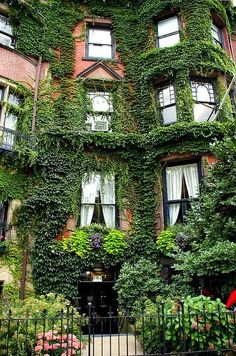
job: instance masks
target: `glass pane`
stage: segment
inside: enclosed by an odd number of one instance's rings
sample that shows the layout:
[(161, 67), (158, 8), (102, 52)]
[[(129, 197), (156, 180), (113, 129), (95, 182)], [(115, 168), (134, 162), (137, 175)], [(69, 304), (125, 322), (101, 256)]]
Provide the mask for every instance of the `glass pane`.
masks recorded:
[(212, 121), (214, 117), (215, 112), (214, 107), (214, 105), (206, 104), (207, 105), (201, 104), (195, 104), (194, 109), (194, 120), (198, 122), (205, 121)]
[(172, 85), (167, 86), (169, 87), (163, 88), (163, 89), (159, 91), (159, 98), (160, 106), (163, 107), (168, 105), (176, 103), (175, 102), (175, 95), (174, 86)]
[(175, 16), (158, 22), (158, 35), (159, 37), (165, 35), (175, 32), (178, 32), (179, 30), (179, 26), (177, 16)]
[(211, 100), (210, 101), (210, 96), (208, 90), (208, 88), (207, 87), (203, 85), (199, 85), (198, 87), (197, 85), (197, 94), (196, 99), (197, 101), (210, 102)]
[(111, 30), (107, 29), (96, 29), (90, 28), (89, 31), (89, 43), (98, 44), (102, 44), (111, 45), (112, 42), (111, 37)]
[(11, 36), (12, 36), (13, 32), (12, 34), (12, 30), (11, 26), (10, 26), (7, 18), (1, 15), (0, 16), (0, 31), (1, 31)]
[(174, 105), (166, 108), (165, 108), (162, 110), (163, 124), (168, 124), (173, 123), (177, 121), (177, 117), (176, 106)]
[(220, 30), (217, 26), (216, 27), (213, 23), (211, 28), (213, 40), (216, 44), (218, 44), (216, 43), (221, 44), (222, 41), (221, 40)]
[(178, 43), (180, 39), (179, 34), (173, 34), (175, 35), (166, 36), (168, 37), (159, 38), (159, 42), (158, 47), (160, 48), (169, 47), (174, 45)]
[(12, 39), (11, 37), (4, 34), (0, 33), (0, 43), (5, 46), (13, 48), (14, 46), (12, 44)]
[(8, 102), (13, 105), (18, 106), (22, 103), (22, 100), (19, 95), (17, 95), (13, 93), (9, 93)]
[(4, 88), (2, 87), (0, 87), (0, 100), (3, 100), (4, 90)]
[(88, 95), (90, 99), (92, 102), (92, 107), (94, 111), (103, 112), (111, 111), (111, 108), (110, 97), (108, 93), (100, 93), (102, 94), (96, 93), (89, 93)]
[(89, 44), (88, 51), (88, 55), (89, 57), (100, 58), (112, 58), (112, 47), (109, 45), (97, 45)]
[(12, 130), (16, 130), (17, 118), (17, 117), (14, 113), (8, 112), (7, 114), (6, 112), (5, 123), (5, 128), (11, 129)]

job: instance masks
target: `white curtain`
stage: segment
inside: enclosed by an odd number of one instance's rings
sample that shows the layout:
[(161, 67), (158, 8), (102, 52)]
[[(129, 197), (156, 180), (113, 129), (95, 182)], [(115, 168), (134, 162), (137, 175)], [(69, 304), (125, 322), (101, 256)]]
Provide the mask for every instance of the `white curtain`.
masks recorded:
[[(106, 226), (111, 227), (115, 227), (115, 181), (114, 177), (106, 177), (108, 178), (101, 179), (101, 184), (100, 189), (102, 208), (103, 214)], [(112, 204), (110, 205), (102, 205), (104, 204)]]
[(86, 226), (91, 224), (92, 218), (93, 216), (95, 199), (97, 195), (97, 191), (99, 187), (99, 182), (100, 178), (98, 175), (92, 174), (90, 177), (86, 175), (82, 182), (82, 189), (81, 210), (81, 223), (80, 221), (81, 226)]
[[(175, 166), (173, 167), (168, 167), (166, 170), (167, 192), (167, 199), (170, 200), (176, 200), (181, 199), (182, 186), (183, 172), (182, 166)], [(170, 225), (174, 225), (176, 223), (178, 216), (180, 208), (180, 204), (170, 204), (168, 205), (169, 213), (169, 223)]]
[(197, 164), (190, 164), (188, 165), (184, 165), (183, 168), (183, 172), (185, 179), (186, 184), (189, 197), (195, 198), (198, 196), (199, 190), (199, 184), (198, 171)]

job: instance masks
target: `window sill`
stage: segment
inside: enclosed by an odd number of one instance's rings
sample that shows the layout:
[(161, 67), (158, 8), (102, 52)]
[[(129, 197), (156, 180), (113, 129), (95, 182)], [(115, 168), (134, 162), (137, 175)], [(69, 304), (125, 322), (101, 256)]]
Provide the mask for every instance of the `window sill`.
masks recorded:
[(93, 61), (98, 62), (100, 61), (105, 62), (110, 62), (115, 63), (117, 64), (121, 62), (113, 58), (109, 58), (95, 57), (83, 57), (82, 60), (85, 61), (91, 61), (95, 62)]

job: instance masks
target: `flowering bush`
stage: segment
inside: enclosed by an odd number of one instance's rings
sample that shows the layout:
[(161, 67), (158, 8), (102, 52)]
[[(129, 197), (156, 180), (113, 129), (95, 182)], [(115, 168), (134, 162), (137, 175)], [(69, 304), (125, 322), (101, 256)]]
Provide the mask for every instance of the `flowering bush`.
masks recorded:
[(34, 350), (36, 355), (40, 355), (49, 356), (48, 351), (50, 352), (53, 351), (53, 355), (67, 356), (76, 355), (77, 351), (83, 348), (83, 345), (74, 334), (65, 334), (61, 335), (58, 331), (54, 330), (50, 330), (44, 333), (42, 332), (38, 334), (38, 338)]

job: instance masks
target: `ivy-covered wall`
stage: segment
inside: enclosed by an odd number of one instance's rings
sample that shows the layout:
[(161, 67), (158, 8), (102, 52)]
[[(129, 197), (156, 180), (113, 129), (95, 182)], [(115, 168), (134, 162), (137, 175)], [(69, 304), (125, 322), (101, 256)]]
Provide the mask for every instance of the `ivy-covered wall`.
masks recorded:
[[(162, 157), (172, 153), (189, 153), (190, 157), (201, 157), (202, 153), (211, 152), (211, 142), (224, 136), (224, 127), (233, 116), (229, 99), (224, 107), (217, 122), (196, 123), (193, 119), (193, 101), (191, 93), (190, 80), (192, 76), (207, 77), (212, 76), (216, 78), (216, 90), (219, 103), (225, 92), (225, 76), (231, 77), (236, 68), (230, 57), (221, 47), (213, 44), (211, 34), (211, 13), (216, 12), (222, 18), (230, 34), (231, 29), (232, 9), (230, 4), (216, 0), (160, 0), (131, 1), (96, 0), (78, 1), (67, 0), (29, 1), (12, 0), (6, 2), (11, 8), (11, 20), (17, 40), (17, 50), (27, 55), (38, 57), (42, 55), (43, 61), (49, 61), (51, 76), (40, 83), (36, 123), (37, 149), (37, 157), (30, 169), (28, 179), (33, 183), (22, 198), (22, 206), (17, 218), (18, 234), (22, 242), (30, 231), (33, 241), (32, 260), (34, 281), (37, 293), (45, 293), (50, 291), (61, 292), (70, 297), (76, 294), (76, 283), (82, 267), (75, 256), (62, 253), (53, 247), (55, 238), (63, 229), (70, 213), (78, 220), (81, 192), (81, 180), (85, 172), (98, 172), (104, 175), (108, 173), (116, 175), (116, 200), (120, 210), (125, 208), (132, 209), (132, 222), (126, 258), (136, 260), (141, 257), (158, 259), (155, 245), (156, 233), (155, 228), (156, 212), (161, 203), (162, 184), (160, 179), (163, 166)], [(95, 18), (99, 16), (112, 18), (112, 30), (116, 39), (116, 48), (125, 67), (125, 77), (122, 81), (111, 83), (105, 81), (71, 78), (75, 56), (73, 29), (76, 24), (89, 16)], [(111, 133), (94, 133), (85, 130), (86, 107), (86, 88), (104, 88), (112, 86), (114, 102), (114, 119)], [(176, 46), (160, 49), (156, 48), (156, 24), (158, 17), (169, 9), (180, 15), (182, 20), (181, 40)], [(178, 122), (170, 126), (162, 126), (159, 107), (156, 98), (156, 88), (158, 81), (163, 77), (176, 83)], [(22, 157), (7, 159), (3, 154), (0, 159), (7, 162), (7, 169), (25, 166), (25, 161)], [(9, 193), (8, 199), (16, 197)]]

